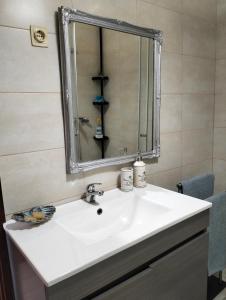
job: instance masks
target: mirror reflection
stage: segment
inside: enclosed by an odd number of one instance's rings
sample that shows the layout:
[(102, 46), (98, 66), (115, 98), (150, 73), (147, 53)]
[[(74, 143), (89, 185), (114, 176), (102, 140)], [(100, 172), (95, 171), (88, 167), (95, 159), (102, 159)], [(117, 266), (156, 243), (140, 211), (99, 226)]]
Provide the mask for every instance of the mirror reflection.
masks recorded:
[(83, 162), (134, 154), (138, 152), (147, 152), (152, 151), (153, 147), (152, 135), (153, 127), (153, 102), (154, 81), (153, 77), (154, 43), (152, 39), (77, 22), (73, 22), (69, 24), (69, 31), (71, 55), (71, 61), (74, 66), (72, 75), (74, 87), (74, 121), (77, 152), (79, 162)]

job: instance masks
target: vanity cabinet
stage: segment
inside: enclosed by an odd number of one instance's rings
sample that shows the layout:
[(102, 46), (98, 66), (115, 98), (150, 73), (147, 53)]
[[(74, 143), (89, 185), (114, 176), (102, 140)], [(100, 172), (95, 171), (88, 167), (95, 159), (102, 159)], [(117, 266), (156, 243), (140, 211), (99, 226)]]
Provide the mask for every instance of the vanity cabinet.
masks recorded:
[(64, 280), (54, 285), (48, 287), (41, 281), (27, 261), (9, 238), (11, 260), (14, 267), (14, 282), (17, 282), (16, 291), (17, 296), (15, 300), (132, 300), (206, 300), (207, 288), (208, 237), (207, 229), (209, 220), (209, 211), (205, 210), (138, 243)]
[(176, 250), (151, 264), (143, 271), (134, 276), (129, 279), (96, 297), (92, 298), (94, 300), (126, 300), (124, 299), (133, 300), (164, 300), (168, 299), (177, 300), (206, 299), (206, 286), (205, 282), (207, 278), (206, 270), (208, 237), (206, 233), (194, 239)]

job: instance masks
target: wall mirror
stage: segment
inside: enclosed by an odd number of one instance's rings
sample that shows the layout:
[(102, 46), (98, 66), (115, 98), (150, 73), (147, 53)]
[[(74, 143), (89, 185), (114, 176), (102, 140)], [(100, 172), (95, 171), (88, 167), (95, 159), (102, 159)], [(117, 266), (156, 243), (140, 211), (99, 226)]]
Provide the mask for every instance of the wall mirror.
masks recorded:
[(120, 21), (91, 15), (77, 10), (62, 7), (58, 9), (61, 65), (65, 138), (66, 158), (67, 173), (76, 173), (99, 167), (133, 161), (139, 151), (143, 157), (151, 158), (160, 156), (160, 136), (159, 129), (160, 107), (160, 73), (162, 33), (158, 30), (143, 28)]

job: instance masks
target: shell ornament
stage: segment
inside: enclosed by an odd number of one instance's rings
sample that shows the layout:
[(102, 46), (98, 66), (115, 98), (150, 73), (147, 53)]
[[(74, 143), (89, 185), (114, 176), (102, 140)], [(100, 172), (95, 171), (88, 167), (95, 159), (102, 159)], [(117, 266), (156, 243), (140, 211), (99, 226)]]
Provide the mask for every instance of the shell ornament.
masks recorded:
[(23, 211), (22, 212), (13, 214), (12, 219), (20, 222), (24, 222), (34, 224), (38, 224), (43, 223), (51, 219), (56, 210), (57, 209), (53, 206), (37, 206), (39, 207), (35, 207), (29, 210)]

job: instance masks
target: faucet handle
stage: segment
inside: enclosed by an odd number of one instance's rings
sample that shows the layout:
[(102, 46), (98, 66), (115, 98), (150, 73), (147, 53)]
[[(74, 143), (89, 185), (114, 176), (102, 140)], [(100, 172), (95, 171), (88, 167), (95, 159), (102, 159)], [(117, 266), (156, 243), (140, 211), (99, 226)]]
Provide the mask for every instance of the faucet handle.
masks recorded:
[(87, 191), (90, 192), (94, 192), (95, 190), (95, 185), (102, 185), (102, 183), (92, 183), (87, 186)]

